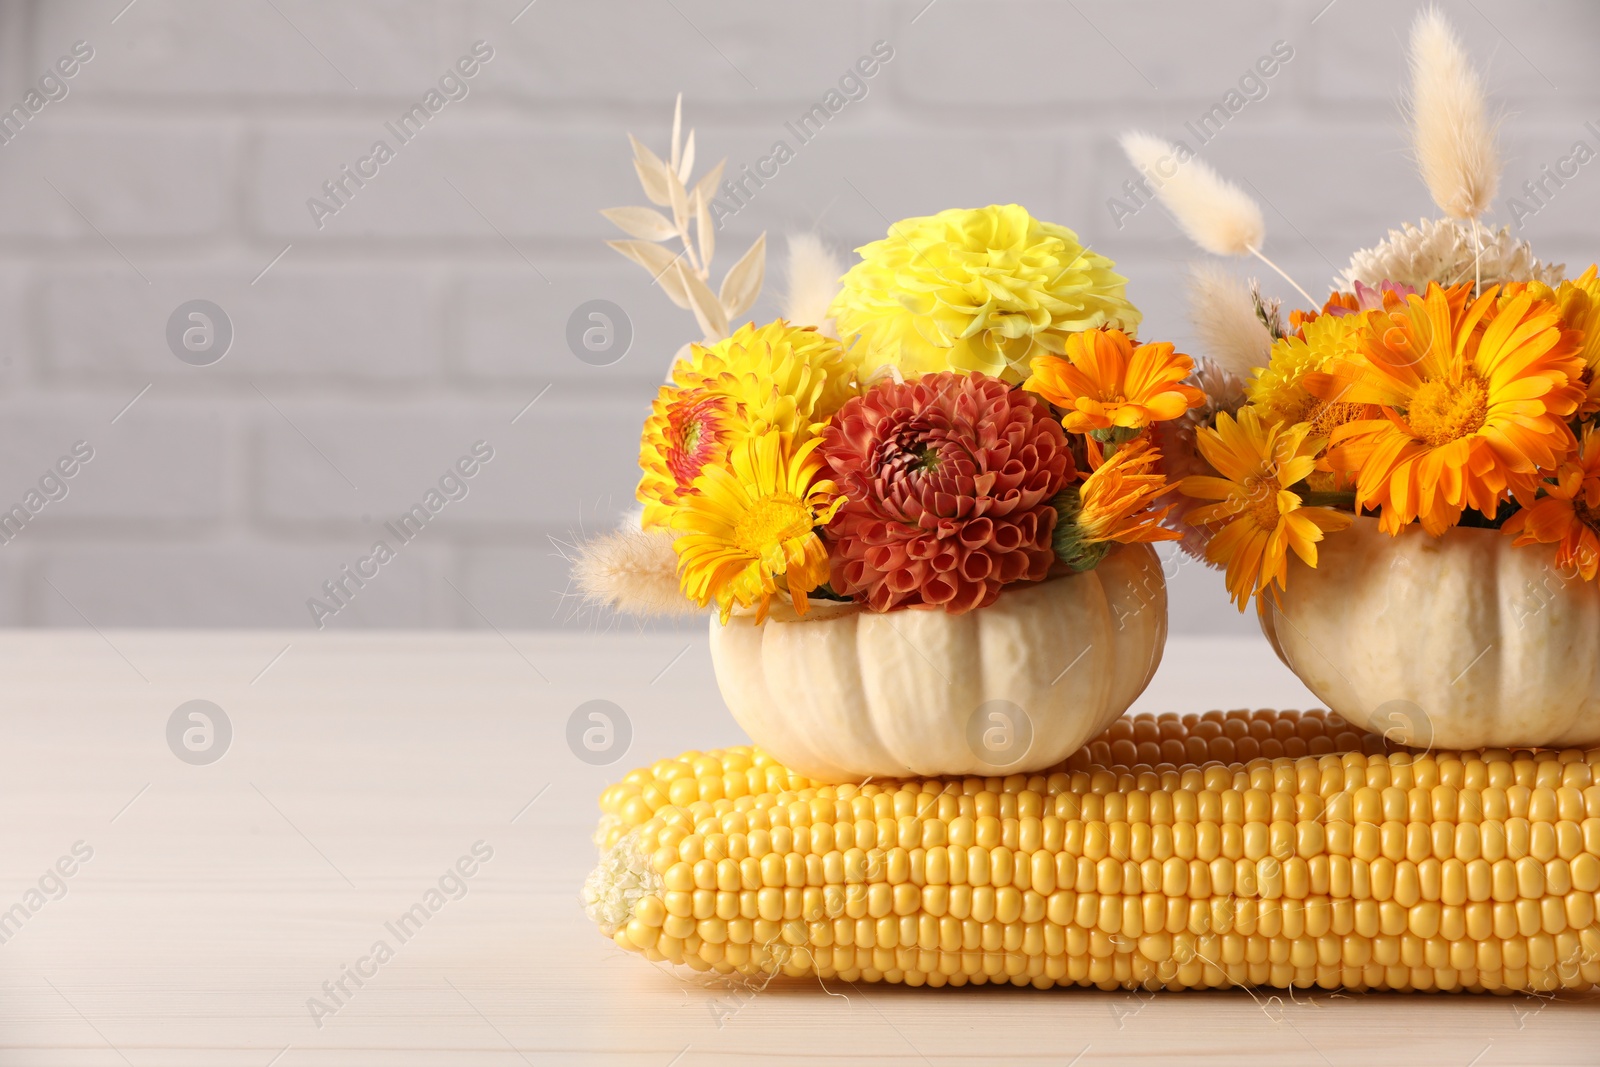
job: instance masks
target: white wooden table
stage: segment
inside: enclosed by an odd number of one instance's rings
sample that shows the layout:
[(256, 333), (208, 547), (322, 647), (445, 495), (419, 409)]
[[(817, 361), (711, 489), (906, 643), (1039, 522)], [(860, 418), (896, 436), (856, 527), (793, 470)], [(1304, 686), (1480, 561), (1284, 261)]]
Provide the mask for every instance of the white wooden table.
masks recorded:
[[(175, 633), (46, 631), (0, 634), (0, 910), (0, 933), (0, 1065), (511, 1065), (521, 1063), (667, 1065), (771, 1063), (994, 1064), (1200, 1063), (1205, 1064), (1592, 1064), (1600, 1062), (1600, 999), (1322, 994), (1286, 999), (1237, 992), (1150, 997), (1069, 990), (772, 987), (754, 997), (682, 982), (611, 946), (583, 918), (577, 890), (594, 859), (595, 796), (611, 779), (663, 755), (742, 739), (718, 701), (701, 635)], [(1311, 698), (1255, 642), (1174, 640), (1161, 674), (1136, 710), (1204, 710), (1213, 706), (1307, 706)], [(582, 763), (565, 743), (567, 717), (589, 699), (613, 700), (632, 720), (631, 749), (610, 767)], [(167, 722), (179, 705), (201, 698), (222, 707), (234, 731), (225, 756), (209, 765), (181, 761), (167, 743)], [(446, 880), (438, 908), (398, 937), (389, 927), (463, 860), (473, 877)], [(393, 950), (382, 962), (369, 955), (380, 939)]]

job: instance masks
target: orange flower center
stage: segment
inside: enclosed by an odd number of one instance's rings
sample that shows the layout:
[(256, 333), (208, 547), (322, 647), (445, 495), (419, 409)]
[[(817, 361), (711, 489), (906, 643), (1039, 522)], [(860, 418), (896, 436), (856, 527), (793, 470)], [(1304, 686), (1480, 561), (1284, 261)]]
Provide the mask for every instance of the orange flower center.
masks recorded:
[(708, 460), (712, 458), (721, 436), (716, 429), (721, 407), (719, 400), (711, 397), (700, 397), (678, 402), (669, 410), (664, 459), (680, 490), (687, 490)]
[(756, 500), (736, 524), (732, 539), (741, 549), (754, 556), (762, 556), (773, 547), (786, 541), (806, 535), (813, 527), (811, 511), (807, 505), (791, 494), (779, 493)]
[(1459, 382), (1446, 379), (1425, 381), (1416, 391), (1406, 415), (1412, 434), (1436, 448), (1477, 432), (1484, 424), (1487, 411), (1488, 390), (1480, 378), (1470, 374)]
[(1366, 409), (1366, 405), (1340, 401), (1327, 401), (1314, 405), (1308, 413), (1308, 420), (1312, 423), (1311, 434), (1318, 437), (1328, 438), (1336, 428), (1361, 416)]
[(1276, 529), (1281, 519), (1277, 495), (1282, 488), (1276, 478), (1268, 474), (1251, 476), (1245, 483), (1249, 505), (1247, 512), (1254, 522), (1263, 529), (1269, 531)]

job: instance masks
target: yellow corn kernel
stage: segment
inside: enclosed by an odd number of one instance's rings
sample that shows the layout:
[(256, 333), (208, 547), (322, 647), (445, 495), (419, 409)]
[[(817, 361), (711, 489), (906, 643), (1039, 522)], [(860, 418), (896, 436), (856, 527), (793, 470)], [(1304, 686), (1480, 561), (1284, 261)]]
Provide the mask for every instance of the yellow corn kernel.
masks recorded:
[(648, 958), (717, 974), (786, 975), (936, 985), (977, 983), (1205, 986), (1294, 983), (1346, 988), (1551, 990), (1599, 984), (1600, 753), (1406, 753), (1325, 714), (1240, 713), (1125, 718), (1057, 769), (1002, 778), (826, 785), (798, 777), (755, 748), (693, 752), (629, 773), (601, 794), (603, 848), (628, 847), (620, 918), (611, 895), (600, 893), (612, 942)]

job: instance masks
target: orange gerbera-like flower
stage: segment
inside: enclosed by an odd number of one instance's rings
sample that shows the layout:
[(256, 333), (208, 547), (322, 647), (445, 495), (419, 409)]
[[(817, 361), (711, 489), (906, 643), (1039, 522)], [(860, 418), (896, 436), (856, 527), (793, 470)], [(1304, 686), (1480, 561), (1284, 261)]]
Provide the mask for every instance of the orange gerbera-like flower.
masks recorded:
[(1146, 439), (1141, 439), (1118, 449), (1077, 486), (1069, 486), (1054, 501), (1059, 517), (1052, 537), (1058, 558), (1080, 572), (1094, 567), (1105, 555), (1113, 544), (1181, 540), (1182, 532), (1161, 526), (1171, 507), (1155, 509), (1154, 502), (1171, 487), (1160, 470), (1161, 456)]
[(1205, 402), (1204, 392), (1183, 382), (1194, 369), (1193, 361), (1166, 342), (1137, 345), (1120, 329), (1089, 330), (1067, 337), (1065, 358), (1051, 355), (1032, 360), (1032, 374), (1023, 387), (1038, 394), (1065, 412), (1061, 422), (1068, 431), (1080, 433), (1118, 429), (1136, 431), (1154, 422), (1174, 419)]
[(1542, 486), (1544, 494), (1530, 506), (1518, 511), (1504, 525), (1503, 532), (1515, 536), (1514, 545), (1548, 543), (1557, 545), (1557, 566), (1592, 581), (1600, 569), (1600, 494), (1600, 429), (1586, 428), (1578, 451), (1558, 468), (1554, 479)]
[(1291, 548), (1308, 566), (1317, 566), (1316, 544), (1326, 532), (1345, 529), (1354, 516), (1328, 508), (1304, 506), (1301, 497), (1289, 488), (1311, 475), (1321, 442), (1308, 436), (1310, 425), (1302, 423), (1289, 427), (1263, 421), (1254, 409), (1246, 405), (1235, 419), (1219, 412), (1216, 429), (1199, 428), (1196, 439), (1203, 456), (1222, 477), (1200, 475), (1185, 477), (1177, 487), (1185, 495), (1218, 503), (1196, 509), (1189, 517), (1190, 524), (1223, 526), (1206, 547), (1207, 560), (1225, 565), (1227, 589), (1242, 612), (1250, 598), (1275, 581), (1280, 589), (1287, 586), (1287, 553)]
[(1380, 405), (1383, 417), (1354, 420), (1335, 429), (1326, 462), (1333, 471), (1355, 475), (1357, 508), (1379, 506), (1381, 528), (1393, 535), (1416, 519), (1434, 536), (1458, 522), (1465, 507), (1492, 517), (1509, 496), (1532, 499), (1542, 469), (1551, 470), (1575, 445), (1567, 422), (1584, 398), (1578, 331), (1562, 329), (1555, 304), (1523, 293), (1498, 308), (1494, 288), (1469, 303), (1470, 282), (1444, 290), (1431, 283), (1426, 296), (1411, 295), (1404, 304), (1370, 315), (1361, 330), (1362, 365), (1347, 363), (1305, 377), (1306, 390), (1326, 400)]
[(1579, 278), (1564, 280), (1555, 289), (1539, 281), (1510, 283), (1501, 292), (1499, 301), (1502, 306), (1525, 291), (1536, 298), (1554, 300), (1565, 328), (1579, 331), (1582, 339), (1579, 354), (1586, 367), (1586, 399), (1579, 412), (1579, 418), (1588, 419), (1600, 410), (1600, 275), (1600, 267), (1591, 264)]

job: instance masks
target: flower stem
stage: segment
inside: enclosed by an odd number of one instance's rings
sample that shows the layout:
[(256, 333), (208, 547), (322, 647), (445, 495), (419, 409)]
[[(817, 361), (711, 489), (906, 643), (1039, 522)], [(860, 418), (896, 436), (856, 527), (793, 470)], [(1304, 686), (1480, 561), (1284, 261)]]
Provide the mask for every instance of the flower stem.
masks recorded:
[(1331, 507), (1354, 511), (1354, 491), (1329, 491), (1319, 492), (1313, 491), (1305, 494), (1302, 501), (1304, 506)]
[(1251, 247), (1249, 251), (1278, 274), (1303, 296), (1307, 302), (1307, 310), (1315, 310), (1320, 306), (1316, 300), (1279, 266), (1267, 257), (1259, 248)]

